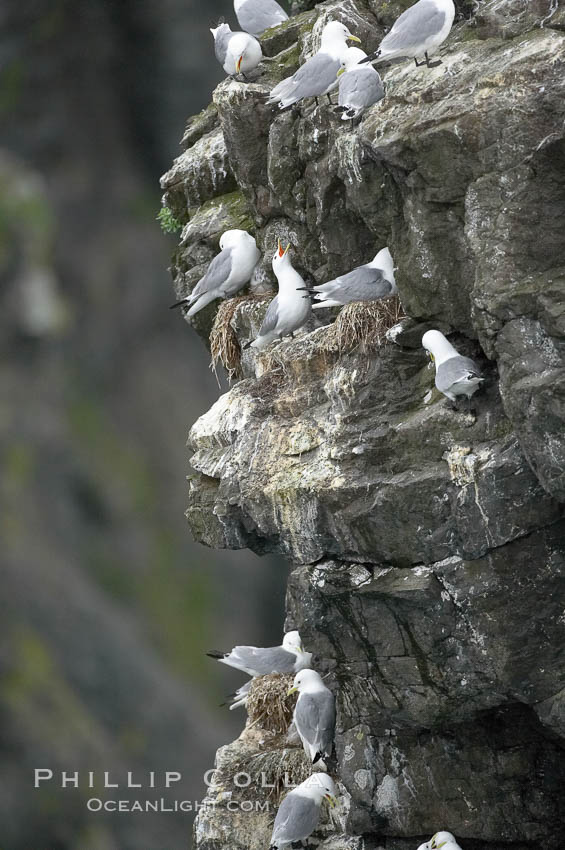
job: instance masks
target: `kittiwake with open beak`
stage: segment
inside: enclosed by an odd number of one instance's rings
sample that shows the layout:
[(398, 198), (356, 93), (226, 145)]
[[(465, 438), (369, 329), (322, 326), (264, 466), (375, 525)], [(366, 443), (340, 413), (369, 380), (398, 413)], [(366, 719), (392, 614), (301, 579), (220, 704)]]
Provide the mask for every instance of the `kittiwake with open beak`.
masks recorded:
[(341, 67), (341, 59), (347, 49), (347, 40), (361, 42), (359, 38), (351, 34), (347, 26), (338, 21), (330, 21), (325, 26), (322, 32), (321, 45), (317, 53), (306, 61), (293, 76), (284, 80), (272, 89), (268, 103), (277, 103), (281, 109), (291, 106), (304, 98), (321, 96), (330, 93), (337, 85), (337, 74)]
[(238, 229), (224, 231), (219, 243), (220, 253), (213, 258), (204, 276), (198, 281), (191, 294), (172, 305), (170, 309), (182, 306), (190, 307), (186, 315), (192, 317), (212, 301), (218, 298), (228, 298), (234, 295), (251, 279), (254, 270), (261, 256), (254, 239), (248, 232)]
[[(416, 66), (426, 65), (431, 68), (441, 65), (441, 60), (431, 61), (430, 56), (434, 54), (447, 38), (452, 28), (455, 12), (454, 0), (420, 0), (404, 11), (395, 22), (389, 33), (385, 36), (377, 50), (361, 62), (381, 62), (403, 57), (414, 58)], [(418, 57), (423, 57), (422, 61), (418, 62)]]
[(469, 400), (484, 380), (479, 367), (471, 358), (460, 355), (454, 347), (439, 330), (429, 330), (422, 336), (422, 344), (436, 367), (435, 384), (437, 389), (449, 399), (452, 403), (456, 403), (458, 396), (466, 396)]
[(270, 850), (281, 850), (296, 842), (302, 841), (309, 837), (319, 824), (321, 804), (325, 800), (334, 808), (337, 804), (337, 792), (333, 780), (327, 775), (323, 773), (315, 773), (286, 795), (279, 808), (276, 816), (270, 844)]
[(273, 271), (278, 281), (279, 289), (278, 293), (269, 305), (257, 338), (249, 345), (253, 348), (261, 350), (268, 346), (272, 342), (285, 336), (292, 335), (307, 323), (311, 315), (311, 302), (309, 297), (305, 298), (302, 293), (306, 288), (303, 279), (293, 267), (289, 255), (290, 244), (283, 250), (282, 245), (279, 238), (277, 249), (273, 258), (272, 265)]

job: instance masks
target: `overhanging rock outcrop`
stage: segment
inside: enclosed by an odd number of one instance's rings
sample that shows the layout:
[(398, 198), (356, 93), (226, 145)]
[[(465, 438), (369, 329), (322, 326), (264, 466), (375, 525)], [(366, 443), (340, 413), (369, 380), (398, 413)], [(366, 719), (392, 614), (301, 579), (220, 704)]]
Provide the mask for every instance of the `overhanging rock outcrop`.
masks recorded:
[[(251, 288), (264, 292), (272, 282), (269, 265), (276, 235), (293, 242), (296, 267), (319, 283), (370, 258), (386, 244), (395, 259), (401, 302), (411, 320), (381, 347), (372, 340), (349, 351), (328, 344), (328, 331), (319, 327), (258, 356), (244, 352), (241, 379), (191, 428), (190, 445), (193, 451), (188, 516), (194, 537), (207, 545), (279, 552), (294, 564), (288, 591), (288, 625), (297, 627), (338, 696), (337, 767), (347, 802), (343, 837), (325, 839), (324, 848), (412, 848), (442, 826), (458, 834), (466, 850), (562, 846), (565, 729), (565, 311), (565, 12), (551, 0), (481, 2), (474, 17), (457, 23), (442, 52), (443, 66), (429, 71), (406, 61), (383, 70), (388, 95), (353, 130), (322, 105), (280, 114), (264, 102), (271, 85), (294, 70), (328, 18), (340, 17), (372, 50), (405, 2), (324, 2), (264, 36), (265, 73), (249, 85), (225, 80), (214, 93), (214, 105), (190, 125), (187, 150), (165, 179), (166, 201), (185, 224), (172, 271), (179, 296), (188, 291), (216, 249), (222, 230), (243, 224), (253, 230), (267, 257)], [(418, 340), (432, 324), (452, 333), (459, 350), (478, 359), (488, 380), (473, 409), (453, 411), (436, 392)], [(197, 833), (199, 850), (245, 847), (243, 817), (220, 807)], [(253, 337), (266, 303), (241, 299), (230, 322), (241, 343)], [(195, 326), (207, 339), (217, 304), (196, 316)], [(257, 833), (258, 846), (268, 846), (268, 827)]]

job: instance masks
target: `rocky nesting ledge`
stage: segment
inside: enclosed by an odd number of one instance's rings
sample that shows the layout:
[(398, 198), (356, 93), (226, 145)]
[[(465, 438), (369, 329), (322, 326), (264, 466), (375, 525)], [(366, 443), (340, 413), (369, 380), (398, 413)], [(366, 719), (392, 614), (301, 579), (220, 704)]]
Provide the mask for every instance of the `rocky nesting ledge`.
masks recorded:
[[(320, 833), (323, 850), (412, 850), (442, 825), (457, 834), (466, 850), (561, 848), (565, 806), (565, 280), (565, 11), (553, 0), (477, 2), (474, 17), (461, 16), (442, 52), (443, 66), (430, 70), (404, 61), (383, 70), (387, 96), (352, 130), (325, 105), (280, 114), (265, 102), (270, 87), (295, 69), (328, 19), (339, 18), (372, 50), (406, 3), (402, 0), (342, 0), (307, 9), (261, 39), (266, 58), (261, 76), (249, 85), (228, 80), (217, 86), (211, 107), (189, 122), (183, 152), (163, 180), (165, 202), (184, 226), (172, 267), (177, 295), (186, 295), (209, 261), (225, 228), (240, 227), (253, 231), (266, 259), (247, 294), (228, 309), (226, 329), (242, 345), (256, 334), (273, 282), (269, 267), (276, 236), (293, 242), (295, 264), (309, 280), (320, 282), (368, 260), (385, 244), (394, 256), (404, 320), (387, 341), (370, 337), (349, 346), (331, 344), (331, 329), (316, 327), (259, 355), (244, 351), (236, 382), (191, 429), (192, 468), (187, 516), (194, 536), (205, 545), (281, 553), (293, 564), (288, 587), (288, 626), (297, 627), (338, 699), (337, 762), (344, 801), (342, 835)], [(268, 749), (284, 764), (292, 744), (256, 725), (218, 754), (224, 784), (213, 792), (216, 809), (199, 815), (196, 850), (268, 848), (272, 816), (228, 811), (227, 802), (242, 792), (230, 786), (230, 771)], [(480, 361), (488, 380), (472, 409), (453, 410), (435, 390), (419, 340), (431, 325), (450, 333), (461, 351)], [(218, 307), (216, 301), (193, 319), (207, 341)]]

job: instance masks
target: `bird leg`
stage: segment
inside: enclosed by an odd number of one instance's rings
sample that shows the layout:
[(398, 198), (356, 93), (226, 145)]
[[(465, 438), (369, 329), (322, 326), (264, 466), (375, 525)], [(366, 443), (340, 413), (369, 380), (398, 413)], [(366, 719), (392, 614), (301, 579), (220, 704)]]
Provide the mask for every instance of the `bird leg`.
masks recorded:
[(425, 65), (429, 68), (433, 68), (443, 64), (441, 59), (432, 62), (429, 56), (427, 50), (424, 55), (425, 55), (425, 59), (420, 62), (414, 57), (416, 67), (420, 67)]
[(326, 94), (329, 104), (333, 106), (333, 103), (330, 92)]

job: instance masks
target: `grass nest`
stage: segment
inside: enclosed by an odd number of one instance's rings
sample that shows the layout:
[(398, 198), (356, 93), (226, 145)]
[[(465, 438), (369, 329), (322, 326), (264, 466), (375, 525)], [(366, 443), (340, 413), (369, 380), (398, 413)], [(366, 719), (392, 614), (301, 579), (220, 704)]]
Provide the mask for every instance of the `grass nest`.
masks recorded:
[(285, 735), (292, 720), (294, 709), (297, 699), (297, 694), (287, 695), (294, 679), (294, 674), (271, 674), (254, 678), (251, 685), (247, 702), (247, 710), (251, 723), (271, 732)]
[(276, 803), (290, 790), (307, 779), (312, 774), (312, 766), (302, 747), (290, 747), (283, 749), (277, 748), (269, 749), (259, 752), (231, 767), (231, 773), (235, 775), (240, 772), (250, 775), (258, 788), (262, 788), (268, 798), (274, 798)]
[(258, 295), (260, 296), (246, 295), (222, 301), (216, 315), (210, 335), (211, 357), (211, 368), (217, 374), (217, 366), (219, 362), (226, 371), (229, 381), (242, 377), (241, 364), (241, 348), (236, 334), (231, 323), (236, 311), (243, 302), (260, 302), (270, 300), (272, 296)]
[(378, 348), (386, 341), (386, 332), (405, 317), (399, 298), (395, 296), (384, 300), (365, 302), (357, 302), (346, 305), (341, 309), (335, 321), (329, 328), (323, 339), (322, 347), (325, 351), (342, 353), (349, 352), (359, 347), (365, 350), (370, 350)]

